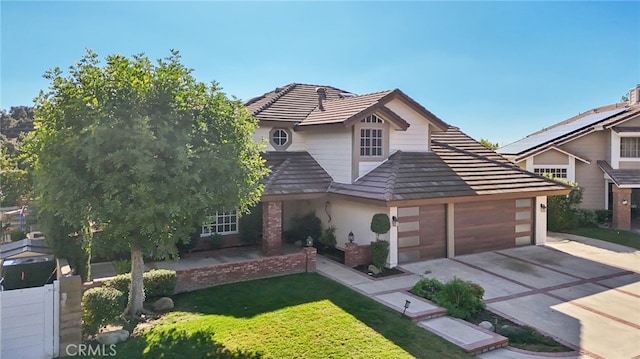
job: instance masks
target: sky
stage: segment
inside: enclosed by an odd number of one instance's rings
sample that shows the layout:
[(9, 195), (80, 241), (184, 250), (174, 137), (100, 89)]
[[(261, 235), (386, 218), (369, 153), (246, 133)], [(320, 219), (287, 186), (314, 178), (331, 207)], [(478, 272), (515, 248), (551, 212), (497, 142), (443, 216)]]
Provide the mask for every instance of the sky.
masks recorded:
[(48, 68), (59, 67), (64, 70), (81, 58), (86, 49), (91, 49), (103, 58), (116, 52), (127, 56), (142, 53), (153, 59), (167, 57), (171, 48), (179, 50), (184, 63), (201, 82), (218, 81), (227, 95), (246, 100), (292, 82), (333, 86), (353, 93), (362, 94), (398, 88), (443, 120), (478, 140), (482, 138), (504, 146), (533, 132), (598, 106), (614, 103), (640, 82), (640, 1), (615, 2), (541, 1), (528, 2), (342, 1), (317, 2), (309, 1), (247, 2), (95, 1), (41, 2), (0, 0), (0, 109), (33, 104), (33, 99), (50, 85), (42, 76)]

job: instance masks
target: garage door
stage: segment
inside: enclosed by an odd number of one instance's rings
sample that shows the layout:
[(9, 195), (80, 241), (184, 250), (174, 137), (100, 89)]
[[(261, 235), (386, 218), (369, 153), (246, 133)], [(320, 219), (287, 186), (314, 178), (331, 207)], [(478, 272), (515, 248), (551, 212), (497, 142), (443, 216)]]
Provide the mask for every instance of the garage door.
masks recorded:
[(460, 255), (515, 247), (515, 246), (532, 244), (533, 232), (533, 205), (535, 201), (529, 197), (524, 199), (460, 203), (455, 203), (455, 256)]
[(434, 205), (415, 207), (398, 208), (398, 261), (402, 263), (419, 260), (428, 259), (442, 258), (446, 257), (446, 205), (441, 204), (439, 205)]

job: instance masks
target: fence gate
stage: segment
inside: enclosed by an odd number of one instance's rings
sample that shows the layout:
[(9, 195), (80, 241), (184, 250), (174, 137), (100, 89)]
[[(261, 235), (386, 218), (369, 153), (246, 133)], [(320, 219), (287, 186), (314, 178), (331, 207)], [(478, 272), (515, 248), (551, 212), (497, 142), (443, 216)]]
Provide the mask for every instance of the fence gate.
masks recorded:
[(0, 358), (52, 358), (58, 355), (59, 347), (59, 281), (40, 287), (11, 290), (0, 292)]

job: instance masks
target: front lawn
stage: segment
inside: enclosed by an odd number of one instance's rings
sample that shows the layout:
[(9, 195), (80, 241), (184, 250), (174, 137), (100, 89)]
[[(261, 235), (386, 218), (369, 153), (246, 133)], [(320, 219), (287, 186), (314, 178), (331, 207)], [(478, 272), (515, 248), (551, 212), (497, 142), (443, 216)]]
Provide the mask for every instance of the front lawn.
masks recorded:
[(640, 234), (628, 231), (595, 227), (586, 227), (582, 228), (567, 230), (568, 233), (601, 240), (623, 245), (631, 247), (636, 249), (640, 249)]
[(225, 285), (175, 296), (176, 309), (162, 318), (153, 326), (142, 331), (126, 342), (117, 346), (117, 357), (126, 358), (376, 358), (469, 358), (464, 351), (419, 327), (396, 312), (362, 295), (317, 274), (308, 273)]

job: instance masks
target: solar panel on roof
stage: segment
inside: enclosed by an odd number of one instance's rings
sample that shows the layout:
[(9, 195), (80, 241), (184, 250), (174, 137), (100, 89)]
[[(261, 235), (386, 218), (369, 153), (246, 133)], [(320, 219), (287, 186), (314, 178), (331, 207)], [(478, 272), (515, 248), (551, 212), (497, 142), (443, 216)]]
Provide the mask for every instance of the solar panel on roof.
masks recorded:
[(497, 152), (501, 154), (517, 154), (536, 147), (576, 131), (584, 128), (608, 118), (614, 116), (627, 110), (627, 108), (621, 108), (617, 109), (588, 115), (566, 124), (558, 126), (542, 132), (529, 136), (498, 149)]

